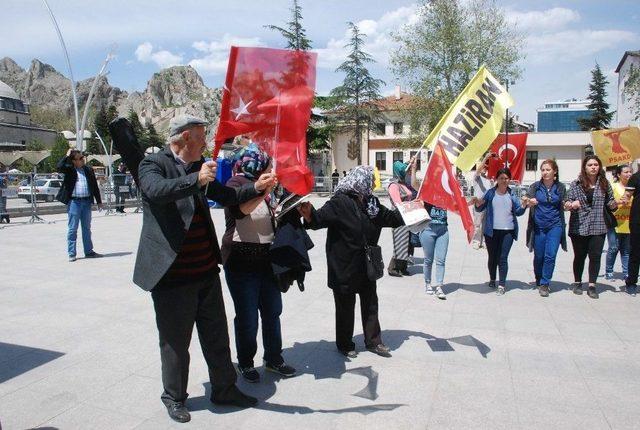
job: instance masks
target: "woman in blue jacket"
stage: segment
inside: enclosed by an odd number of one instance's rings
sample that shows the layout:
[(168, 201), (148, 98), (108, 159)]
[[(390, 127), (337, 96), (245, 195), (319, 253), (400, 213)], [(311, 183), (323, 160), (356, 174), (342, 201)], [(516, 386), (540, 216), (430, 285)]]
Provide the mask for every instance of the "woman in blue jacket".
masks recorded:
[(512, 175), (508, 167), (498, 170), (496, 177), (496, 186), (488, 190), (482, 199), (474, 198), (476, 211), (481, 212), (486, 209), (487, 213), (484, 230), (484, 234), (488, 255), (488, 268), (490, 276), (489, 286), (495, 289), (496, 275), (496, 269), (499, 269), (499, 279), (497, 291), (498, 295), (504, 295), (508, 268), (508, 257), (513, 241), (518, 239), (518, 223), (516, 217), (524, 214), (526, 208), (522, 206), (517, 196), (513, 194), (508, 185)]

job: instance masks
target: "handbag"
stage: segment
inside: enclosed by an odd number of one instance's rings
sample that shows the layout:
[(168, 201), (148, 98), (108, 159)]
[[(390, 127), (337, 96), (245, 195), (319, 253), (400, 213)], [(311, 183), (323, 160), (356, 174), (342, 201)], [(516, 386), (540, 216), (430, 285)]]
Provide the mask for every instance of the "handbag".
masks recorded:
[[(384, 273), (384, 264), (381, 247), (377, 245), (369, 245), (363, 230), (362, 234), (363, 240), (367, 278), (373, 282), (383, 277)], [(360, 209), (356, 207), (358, 216), (362, 221), (362, 215)]]

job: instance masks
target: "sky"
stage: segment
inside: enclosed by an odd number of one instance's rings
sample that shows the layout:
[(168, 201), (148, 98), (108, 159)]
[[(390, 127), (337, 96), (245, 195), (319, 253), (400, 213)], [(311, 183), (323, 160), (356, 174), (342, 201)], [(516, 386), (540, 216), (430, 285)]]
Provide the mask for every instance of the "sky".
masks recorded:
[[(290, 0), (246, 0), (242, 1), (202, 0), (48, 0), (63, 34), (71, 59), (75, 79), (80, 80), (95, 75), (110, 50), (115, 48), (115, 57), (109, 65), (108, 81), (126, 91), (143, 90), (153, 73), (165, 67), (181, 64), (194, 66), (208, 86), (217, 87), (223, 84), (230, 45), (284, 47), (283, 38), (278, 34), (263, 27), (268, 24), (283, 25), (289, 18)], [(497, 0), (507, 19), (525, 34), (525, 57), (521, 63), (523, 74), (509, 89), (516, 103), (512, 110), (524, 121), (536, 123), (536, 108), (542, 107), (545, 102), (586, 97), (592, 69), (597, 61), (609, 80), (609, 100), (614, 110), (617, 76), (614, 71), (625, 50), (640, 50), (640, 2), (636, 0), (565, 0), (549, 1)], [(353, 21), (368, 36), (365, 48), (377, 62), (369, 68), (373, 75), (385, 81), (384, 94), (391, 94), (398, 83), (389, 69), (389, 58), (396, 46), (389, 33), (416, 19), (417, 3), (409, 0), (300, 0), (306, 31), (318, 55), (317, 94), (324, 95), (342, 82), (343, 75), (334, 70), (345, 58), (347, 37), (346, 22)], [(41, 0), (1, 0), (2, 24), (0, 28), (0, 58), (8, 55), (25, 69), (35, 57), (68, 76), (65, 59), (46, 8)]]

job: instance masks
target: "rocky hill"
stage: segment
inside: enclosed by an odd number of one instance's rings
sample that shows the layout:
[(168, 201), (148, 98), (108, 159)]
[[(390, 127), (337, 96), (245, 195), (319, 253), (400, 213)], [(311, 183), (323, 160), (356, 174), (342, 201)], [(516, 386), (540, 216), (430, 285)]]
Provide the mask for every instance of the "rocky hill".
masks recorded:
[[(148, 82), (145, 91), (128, 93), (116, 87), (110, 85), (107, 78), (103, 77), (99, 80), (93, 103), (95, 109), (115, 105), (121, 115), (127, 115), (130, 108), (137, 112), (143, 123), (151, 122), (160, 133), (167, 128), (168, 121), (177, 114), (187, 113), (206, 118), (213, 123), (217, 122), (221, 101), (221, 90), (208, 88), (195, 70), (189, 66), (176, 66), (156, 72)], [(0, 60), (0, 80), (12, 87), (25, 102), (38, 109), (61, 113), (71, 118), (73, 114), (72, 96), (69, 80), (51, 66), (34, 58), (28, 70), (24, 70), (11, 58), (6, 57)], [(94, 79), (90, 78), (76, 83), (76, 89), (82, 110)]]

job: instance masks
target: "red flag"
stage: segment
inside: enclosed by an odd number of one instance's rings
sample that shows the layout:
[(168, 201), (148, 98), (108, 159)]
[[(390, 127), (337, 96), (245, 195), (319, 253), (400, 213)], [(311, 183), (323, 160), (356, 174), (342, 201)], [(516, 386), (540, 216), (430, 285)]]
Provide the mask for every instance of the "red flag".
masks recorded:
[(310, 118), (315, 88), (315, 67), (317, 54), (304, 51), (298, 51), (262, 48), (231, 47), (228, 67), (224, 89), (219, 124), (215, 139), (214, 159), (225, 140), (240, 135), (247, 135), (273, 158), (276, 173), (281, 184), (289, 191), (301, 195), (309, 193), (313, 186), (313, 174), (307, 166), (306, 132)]
[(424, 201), (438, 207), (458, 214), (461, 218), (467, 234), (468, 241), (471, 242), (474, 232), (473, 220), (468, 206), (466, 200), (463, 196), (458, 182), (456, 178), (455, 171), (440, 143), (438, 143), (435, 147), (427, 168), (419, 193), (419, 198)]
[(490, 151), (498, 155), (498, 158), (493, 158), (489, 160), (488, 177), (494, 180), (498, 170), (506, 166), (506, 161), (508, 161), (508, 166), (512, 174), (512, 181), (522, 182), (525, 169), (526, 149), (526, 145), (528, 133), (509, 133), (508, 140), (506, 144), (506, 134), (500, 133), (492, 143)]

